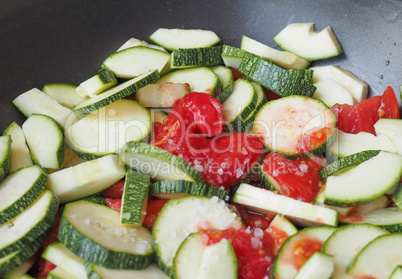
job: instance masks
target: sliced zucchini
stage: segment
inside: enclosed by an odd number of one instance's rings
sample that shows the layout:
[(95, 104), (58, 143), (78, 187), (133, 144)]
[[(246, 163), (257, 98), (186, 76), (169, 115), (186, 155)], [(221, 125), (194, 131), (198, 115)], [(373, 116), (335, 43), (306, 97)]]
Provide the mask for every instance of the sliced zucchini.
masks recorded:
[(287, 26), (279, 33), (273, 39), (276, 44), (283, 49), (293, 53), (309, 61), (313, 61), (333, 57), (343, 53), (343, 50), (330, 26), (328, 26), (319, 33), (314, 31), (314, 23), (292, 23)]
[(401, 130), (402, 132), (402, 119), (384, 118), (380, 118), (374, 125), (376, 135), (384, 135), (388, 137), (392, 142), (396, 134), (400, 133)]
[(321, 180), (325, 180), (329, 175), (335, 175), (361, 163), (366, 161), (378, 155), (381, 151), (379, 150), (367, 150), (365, 151), (359, 152), (351, 155), (340, 158), (332, 163), (324, 167), (320, 172), (320, 174)]
[(324, 204), (325, 198), (325, 184), (319, 191), (313, 203), (314, 205), (318, 205), (323, 206), (330, 209), (337, 211), (340, 215), (341, 216), (347, 216), (351, 211), (355, 209), (356, 208), (352, 206), (350, 207), (345, 207), (333, 206)]
[(47, 176), (39, 166), (31, 166), (29, 167), (23, 168), (7, 176), (0, 184), (0, 225), (5, 223), (14, 218), (32, 204), (39, 196), (42, 192), (48, 179)]
[(63, 133), (62, 131), (54, 119), (46, 115), (37, 114), (33, 114), (23, 123), (22, 128), (28, 145), (30, 150), (33, 161), (38, 163), (41, 167), (46, 168), (59, 169), (64, 159), (64, 148)]
[(171, 199), (183, 197), (189, 195), (203, 196), (211, 198), (215, 196), (220, 199), (224, 200), (228, 193), (227, 191), (218, 188), (207, 184), (196, 182), (191, 182), (183, 180), (165, 180), (161, 181), (154, 182), (150, 187), (150, 194), (158, 198), (163, 199)]
[(294, 278), (295, 279), (313, 278), (318, 279), (325, 279), (332, 278), (331, 276), (334, 270), (334, 260), (333, 256), (320, 252), (315, 252), (303, 265), (296, 274)]
[[(310, 153), (318, 155), (326, 151), (327, 147), (331, 146), (336, 138), (336, 116), (323, 102), (309, 97), (295, 95), (271, 101), (261, 108), (255, 117), (253, 131), (257, 136), (268, 149), (285, 155), (291, 157), (295, 157), (303, 154)], [(315, 143), (311, 143), (313, 138)]]
[(148, 110), (135, 101), (131, 100), (123, 99), (112, 103), (101, 109), (82, 118), (66, 129), (65, 134), (67, 140), (71, 147), (80, 158), (89, 160), (117, 152), (126, 142), (133, 141), (140, 141), (146, 137), (151, 131), (151, 117)]
[(238, 48), (227, 45), (223, 45), (222, 50), (222, 58), (225, 65), (227, 67), (238, 69), (244, 57), (247, 52)]
[(200, 173), (182, 159), (162, 149), (152, 145), (138, 142), (128, 142), (119, 152), (119, 158), (127, 167), (142, 173), (151, 175), (156, 180), (185, 180), (195, 182), (202, 182), (204, 180)]
[(55, 196), (49, 191), (44, 191), (43, 194), (36, 199), (33, 204), (13, 219), (6, 223), (0, 226), (0, 235), (2, 236), (0, 239), (0, 258), (19, 250), (22, 249), (27, 252), (32, 251), (33, 248), (38, 248), (42, 243), (35, 247), (35, 241), (42, 241), (41, 237), (43, 234), (46, 238), (46, 231), (53, 226), (58, 207), (59, 202), (56, 196)]
[(98, 71), (97, 75), (94, 76), (83, 82), (75, 89), (77, 93), (81, 96), (87, 96), (92, 97), (101, 93), (108, 89), (117, 84), (117, 80), (113, 73), (113, 72), (110, 71), (106, 69), (101, 69), (103, 70)]
[(233, 198), (233, 201), (243, 205), (251, 210), (265, 214), (280, 214), (284, 215), (293, 223), (304, 227), (309, 226), (324, 225), (337, 226), (339, 213), (334, 210), (293, 199), (282, 195), (277, 194), (268, 190), (242, 183), (237, 190)]
[(241, 222), (237, 215), (228, 208), (224, 201), (202, 197), (192, 196), (169, 200), (164, 206), (160, 212), (155, 222), (152, 233), (157, 256), (157, 260), (161, 269), (169, 275), (173, 277), (174, 273), (173, 261), (177, 250), (182, 242), (190, 233), (199, 231), (201, 226), (208, 226), (208, 229), (212, 229), (223, 230), (231, 227), (238, 229), (242, 226)]
[(167, 117), (167, 113), (165, 111), (154, 109), (150, 109), (152, 123), (158, 122), (162, 124), (163, 124), (164, 119)]
[(117, 52), (128, 48), (139, 46), (144, 46), (157, 49), (157, 50), (166, 51), (164, 48), (156, 45), (150, 44), (145, 41), (140, 40), (135, 38), (131, 38), (125, 42), (117, 51)]
[(149, 38), (150, 40), (163, 47), (169, 50), (174, 50), (184, 48), (194, 48), (209, 47), (214, 45), (221, 41), (220, 39), (213, 31), (197, 29), (176, 29), (158, 28)]
[(103, 62), (103, 65), (109, 70), (113, 72), (116, 77), (121, 78), (131, 79), (145, 74), (151, 71), (161, 72), (170, 59), (170, 55), (168, 53), (156, 49), (143, 46), (138, 46), (125, 49), (112, 54)]
[(61, 203), (65, 203), (89, 196), (104, 190), (123, 178), (125, 174), (125, 167), (120, 162), (117, 155), (108, 155), (101, 158), (90, 161), (49, 174), (49, 179), (46, 188), (52, 191), (55, 195), (59, 197)]
[(338, 160), (341, 158), (367, 150), (380, 150), (387, 151), (393, 153), (397, 153), (394, 144), (386, 136), (382, 135), (376, 136), (370, 133), (362, 132), (355, 134), (346, 133), (338, 129), (336, 140), (333, 145), (329, 149), (329, 155), (333, 161)]
[(374, 200), (369, 203), (357, 206), (353, 208), (353, 212), (348, 216), (358, 216), (363, 214), (367, 214), (378, 209), (382, 209), (388, 207), (390, 203), (390, 200), (386, 197), (388, 196), (384, 195)]
[(332, 255), (334, 260), (334, 272), (331, 277), (334, 279), (352, 279), (353, 277), (347, 274), (347, 267), (361, 250), (364, 247), (370, 242), (379, 236), (389, 233), (387, 231), (368, 224), (356, 224), (341, 227), (334, 232), (325, 242), (322, 248), (322, 251), (327, 254)]
[(219, 65), (223, 63), (221, 55), (222, 51), (222, 46), (213, 46), (215, 47), (199, 48), (182, 48), (174, 50), (171, 55), (171, 66), (170, 64), (171, 69), (179, 68), (183, 68), (205, 66), (210, 66)]
[(41, 256), (43, 258), (62, 269), (70, 273), (72, 277), (81, 278), (87, 278), (87, 273), (85, 265), (84, 266), (85, 261), (65, 247), (62, 243), (58, 242), (52, 242), (45, 250)]
[(390, 279), (397, 279), (402, 278), (402, 265), (400, 265), (396, 267), (395, 268), (389, 278)]
[(331, 66), (324, 66), (310, 67), (309, 69), (314, 70), (313, 79), (313, 83), (315, 84), (321, 81), (325, 80), (332, 79), (343, 87), (351, 93), (353, 98), (354, 103), (358, 103), (367, 98), (368, 92), (368, 87), (367, 83), (366, 83), (350, 72), (345, 70), (338, 66), (329, 65)]
[(234, 88), (232, 93), (226, 100), (222, 105), (222, 112), (223, 118), (230, 130), (238, 130), (243, 125), (243, 121), (249, 117), (256, 108), (257, 102), (257, 95), (255, 91), (254, 86), (249, 82), (243, 79), (239, 79), (234, 82)]
[[(279, 251), (272, 268), (272, 272), (273, 278), (293, 278), (309, 258), (307, 254), (320, 251), (323, 243), (332, 235), (336, 228), (325, 226), (319, 226), (304, 229), (295, 234), (287, 239)], [(312, 249), (305, 252), (306, 247)]]
[(38, 89), (34, 88), (20, 95), (13, 100), (13, 104), (27, 117), (31, 116), (33, 114), (40, 114), (47, 115), (53, 118), (60, 126), (63, 129), (67, 120), (73, 111), (65, 107), (49, 96)]
[(318, 82), (313, 85), (316, 86), (316, 90), (313, 96), (314, 99), (319, 99), (325, 103), (328, 107), (332, 107), (336, 104), (344, 104), (353, 105), (354, 103), (353, 97), (350, 92), (343, 87), (338, 83), (332, 79), (323, 80)]
[(266, 231), (270, 234), (274, 241), (274, 245), (273, 250), (274, 255), (278, 255), (277, 254), (280, 248), (287, 239), (298, 232), (298, 229), (287, 219), (283, 216), (279, 214), (277, 214), (272, 221)]
[(402, 175), (402, 157), (398, 155), (382, 151), (379, 154), (371, 158), (348, 170), (337, 175), (331, 175), (327, 177), (325, 189), (325, 204), (340, 206), (352, 206), (369, 202), (383, 195), (395, 185), (398, 183)]
[(309, 65), (309, 61), (299, 57), (294, 54), (290, 52), (278, 50), (263, 44), (244, 35), (242, 37), (241, 44), (240, 48), (246, 51), (262, 57), (271, 61), (283, 68), (304, 69)]
[(77, 156), (77, 155), (70, 146), (67, 141), (68, 140), (64, 140), (64, 159), (62, 164), (61, 165), (60, 169), (62, 169), (70, 167), (86, 162), (88, 160), (85, 160)]
[(76, 86), (74, 85), (62, 83), (52, 83), (50, 84), (46, 84), (42, 89), (42, 91), (58, 102), (62, 105), (70, 109), (71, 109), (75, 106), (87, 100), (89, 98), (87, 97), (81, 97), (76, 91)]
[(148, 198), (148, 194), (150, 183), (150, 175), (141, 174), (129, 169), (126, 173), (120, 215), (120, 219), (122, 224), (135, 225), (140, 225), (141, 227), (143, 221), (146, 214), (146, 210)]
[(394, 194), (393, 192), (391, 199), (392, 197), (392, 200), (399, 209), (402, 209), (402, 188), (401, 184), (399, 184), (397, 189)]
[(207, 67), (193, 67), (195, 68), (181, 69), (177, 70), (169, 73), (163, 76), (154, 83), (159, 84), (163, 84), (167, 82), (176, 83), (188, 83), (190, 86), (190, 92), (201, 92), (213, 95), (216, 95), (216, 93), (220, 92), (219, 83), (219, 77), (212, 70)]
[(355, 258), (348, 268), (347, 272), (351, 275), (357, 277), (365, 277), (363, 276), (378, 278), (389, 278), (395, 267), (402, 265), (402, 233), (396, 233), (392, 234), (386, 234), (378, 237), (365, 246)]
[(104, 107), (135, 92), (141, 88), (153, 82), (159, 78), (159, 74), (157, 70), (149, 72), (127, 81), (112, 88), (74, 107), (74, 112), (77, 114), (86, 114)]
[(59, 267), (56, 267), (48, 273), (47, 279), (79, 279), (79, 277), (72, 276), (72, 275)]
[(183, 241), (178, 250), (174, 259), (174, 268), (175, 274), (174, 278), (178, 279), (197, 278), (197, 279), (206, 278), (212, 279), (229, 278), (237, 279), (237, 258), (230, 240), (223, 239), (218, 243), (208, 246), (203, 243), (201, 237), (202, 233), (192, 233)]
[(357, 215), (351, 215), (340, 218), (340, 222), (346, 224), (356, 224), (365, 223), (374, 225), (379, 227), (385, 229), (390, 232), (402, 232), (402, 211), (395, 207), (390, 207), (388, 208), (378, 209), (365, 214)]
[(19, 258), (18, 257), (21, 251), (22, 250), (18, 250), (14, 252), (0, 258), (0, 276), (4, 275), (8, 273), (17, 267), (18, 267), (19, 263), (18, 265)]
[(6, 135), (8, 136), (0, 136), (0, 182), (4, 179), (9, 172), (11, 167), (11, 146), (12, 140), (10, 135)]
[(10, 172), (13, 172), (21, 168), (29, 166), (33, 164), (26, 141), (24, 133), (21, 127), (15, 122), (12, 122), (6, 129), (3, 134), (3, 136), (7, 136), (7, 135), (11, 136), (11, 161)]
[(175, 83), (167, 82), (162, 84), (150, 84), (140, 89), (136, 93), (136, 99), (142, 106), (147, 107), (172, 107), (175, 101), (184, 97), (185, 94), (190, 93), (190, 85), (185, 83)]
[(216, 65), (218, 66), (213, 66), (209, 68), (214, 71), (216, 75), (218, 75), (219, 79), (222, 84), (222, 89), (219, 95), (216, 97), (218, 101), (222, 103), (232, 94), (234, 85), (234, 80), (232, 71), (228, 68), (224, 66), (220, 65)]
[(238, 70), (249, 78), (283, 97), (293, 95), (299, 95), (311, 97), (317, 89), (312, 83), (313, 72), (311, 70), (303, 69), (283, 69), (272, 62), (263, 58), (247, 52), (239, 66)]
[(32, 267), (35, 261), (35, 257), (31, 257), (15, 269), (5, 275), (4, 274), (4, 279), (23, 279), (24, 274)]
[(153, 263), (144, 269), (140, 270), (123, 270), (109, 269), (93, 264), (87, 263), (89, 270), (89, 278), (94, 279), (134, 279), (132, 278), (139, 279), (169, 279), (171, 278), (162, 271), (158, 268), (157, 264)]
[(150, 232), (146, 228), (139, 226), (134, 226), (126, 227), (120, 224), (119, 212), (105, 206), (99, 205), (85, 201), (80, 201), (66, 204), (60, 223), (58, 234), (59, 240), (70, 250), (78, 256), (87, 261), (107, 268), (116, 269), (142, 269), (151, 264), (153, 257), (153, 250), (151, 236)]

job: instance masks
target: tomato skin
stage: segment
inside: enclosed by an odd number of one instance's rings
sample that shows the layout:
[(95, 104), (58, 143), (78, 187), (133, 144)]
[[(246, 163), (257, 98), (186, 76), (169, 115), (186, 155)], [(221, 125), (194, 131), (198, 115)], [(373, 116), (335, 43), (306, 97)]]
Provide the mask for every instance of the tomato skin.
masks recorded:
[(299, 270), (308, 259), (316, 252), (320, 251), (322, 246), (322, 242), (317, 239), (313, 238), (306, 238), (308, 239), (304, 239), (299, 242), (295, 244), (294, 249), (293, 255), (295, 256), (294, 258), (294, 262), (292, 262), (292, 264), (295, 268), (295, 269)]
[(56, 268), (56, 265), (42, 258), (41, 258), (38, 263), (38, 270), (37, 268), (38, 274), (34, 277), (39, 278), (47, 278), (49, 272)]
[(122, 200), (120, 199), (106, 199), (106, 202), (107, 206), (111, 208), (120, 212), (121, 210)]
[(117, 182), (106, 190), (102, 191), (101, 195), (106, 198), (113, 199), (121, 199), (123, 195), (124, 187), (125, 180), (124, 179)]
[(167, 200), (148, 200), (145, 217), (143, 221), (143, 225), (151, 231), (152, 231), (153, 226), (158, 215), (161, 210), (165, 204), (166, 204)]
[(265, 158), (263, 162), (263, 171), (269, 174), (277, 182), (281, 189), (281, 193), (286, 196), (309, 203), (313, 202), (319, 191), (322, 184), (317, 167), (317, 162), (310, 162), (311, 159), (303, 157), (295, 160), (286, 159), (282, 154), (271, 152)]
[(341, 104), (336, 104), (330, 109), (337, 115), (337, 125), (339, 129), (347, 133), (356, 134), (360, 132), (366, 132), (375, 134), (374, 124), (381, 118), (398, 118), (400, 117), (398, 101), (392, 87), (387, 87), (382, 96), (375, 96), (362, 101), (359, 103), (353, 105)]
[(243, 79), (247, 77), (247, 76), (236, 69), (232, 67), (229, 67), (229, 68), (232, 72), (234, 80), (235, 81), (241, 78)]

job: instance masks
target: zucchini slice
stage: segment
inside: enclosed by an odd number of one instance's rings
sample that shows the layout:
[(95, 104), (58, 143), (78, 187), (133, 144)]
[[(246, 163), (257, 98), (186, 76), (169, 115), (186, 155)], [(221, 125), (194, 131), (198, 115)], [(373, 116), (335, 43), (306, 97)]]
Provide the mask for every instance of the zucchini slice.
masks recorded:
[(106, 206), (99, 205), (85, 201), (78, 201), (66, 205), (60, 223), (58, 235), (59, 240), (70, 250), (78, 256), (87, 261), (111, 269), (142, 269), (150, 265), (153, 259), (153, 251), (151, 235), (149, 231), (145, 228), (140, 226), (133, 226), (127, 227), (120, 224), (119, 212), (116, 211)]
[(335, 175), (339, 172), (346, 171), (344, 170), (354, 166), (355, 166), (372, 158), (378, 155), (381, 151), (379, 150), (366, 150), (368, 151), (364, 151), (344, 157), (343, 157), (336, 161), (324, 167), (320, 172), (320, 174), (321, 180), (325, 180), (329, 175)]
[(327, 147), (331, 146), (336, 138), (336, 116), (323, 102), (309, 97), (295, 95), (274, 100), (269, 102), (261, 108), (255, 117), (253, 131), (261, 141), (268, 149), (285, 155), (289, 157), (296, 157), (305, 154), (310, 153), (318, 155), (326, 151)]
[(158, 268), (157, 264), (153, 263), (147, 267), (141, 270), (123, 270), (109, 269), (93, 264), (87, 262), (86, 265), (88, 269), (89, 278), (94, 279), (136, 279), (170, 279), (170, 277), (164, 273), (161, 269)]
[(121, 78), (131, 79), (145, 74), (151, 71), (161, 72), (170, 59), (170, 55), (163, 51), (143, 46), (138, 46), (125, 49), (112, 54), (102, 63), (106, 68), (114, 73), (116, 77)]
[(32, 257), (30, 258), (24, 262), (19, 266), (10, 272), (5, 275), (4, 274), (4, 279), (24, 279), (24, 275), (33, 265), (35, 261), (35, 259), (36, 258)]
[(11, 136), (7, 135), (8, 136), (0, 136), (0, 182), (4, 179), (9, 172), (11, 167), (11, 145), (12, 141)]
[(120, 218), (122, 224), (135, 225), (140, 225), (141, 227), (143, 221), (146, 214), (146, 209), (147, 205), (149, 188), (150, 184), (150, 175), (141, 174), (129, 169), (126, 173), (121, 207)]
[(389, 278), (390, 279), (397, 279), (402, 278), (402, 265), (400, 265), (396, 267), (395, 268)]
[(292, 23), (287, 26), (279, 33), (273, 39), (276, 44), (283, 49), (293, 53), (300, 57), (309, 61), (313, 61), (333, 57), (343, 53), (343, 50), (330, 26), (328, 26), (319, 33), (314, 31), (314, 23)]
[(347, 271), (351, 276), (359, 277), (370, 276), (376, 278), (389, 278), (395, 267), (402, 265), (402, 233), (395, 233), (391, 234), (386, 234), (378, 237), (364, 247), (349, 266)]
[(312, 98), (319, 99), (324, 102), (327, 106), (332, 108), (336, 104), (345, 104), (352, 105), (355, 103), (351, 94), (351, 93), (344, 88), (338, 83), (331, 79), (323, 80), (313, 84), (316, 86), (316, 90)]
[(162, 270), (166, 272), (169, 276), (174, 276), (174, 270), (173, 263), (176, 252), (184, 239), (191, 233), (199, 231), (201, 227), (206, 226), (210, 229), (224, 230), (231, 227), (238, 229), (242, 226), (241, 222), (237, 215), (228, 208), (224, 201), (202, 197), (192, 196), (169, 200), (164, 206), (160, 212), (155, 222), (152, 233), (157, 256), (157, 260)]
[(334, 261), (333, 256), (320, 252), (315, 252), (303, 265), (298, 271), (294, 277), (294, 279), (315, 278), (319, 279), (323, 279), (332, 278), (331, 275), (334, 269)]
[(26, 141), (24, 133), (21, 127), (15, 122), (12, 122), (6, 129), (3, 134), (3, 136), (7, 136), (7, 135), (11, 136), (11, 166), (9, 172), (13, 172), (21, 168), (29, 166), (33, 164)]
[(43, 92), (48, 95), (52, 98), (54, 99), (62, 105), (70, 109), (71, 109), (75, 106), (87, 100), (89, 98), (87, 97), (81, 97), (76, 91), (76, 86), (74, 85), (62, 83), (52, 83), (50, 84), (46, 84), (42, 89)]
[(150, 194), (158, 198), (163, 199), (171, 199), (183, 197), (188, 195), (192, 195), (208, 197), (212, 198), (214, 195), (220, 199), (224, 200), (228, 193), (227, 191), (218, 188), (207, 184), (196, 182), (191, 182), (183, 180), (164, 180), (162, 181), (158, 181), (154, 183), (150, 186)]
[(167, 82), (162, 84), (150, 84), (140, 89), (136, 93), (136, 99), (142, 106), (147, 107), (172, 107), (175, 101), (184, 97), (185, 94), (190, 93), (190, 85), (188, 84)]
[(304, 227), (309, 226), (326, 225), (337, 226), (339, 213), (334, 210), (293, 199), (282, 195), (277, 194), (268, 190), (242, 183), (237, 190), (233, 198), (233, 201), (251, 209), (251, 210), (265, 214), (281, 214), (286, 216), (291, 222)]
[(310, 246), (317, 251), (320, 251), (323, 243), (332, 235), (336, 228), (325, 226), (319, 226), (304, 229), (295, 234), (287, 239), (279, 251), (272, 268), (272, 272), (273, 278), (293, 278), (302, 267), (308, 258), (304, 254), (299, 255), (299, 253), (303, 253), (303, 248)]
[(112, 103), (101, 109), (95, 112), (85, 116), (66, 129), (65, 134), (67, 141), (78, 157), (87, 160), (95, 159), (109, 154), (113, 154), (129, 141), (140, 141), (146, 137), (151, 131), (151, 117), (149, 111), (135, 101), (131, 100), (123, 99)]
[(336, 230), (325, 242), (322, 248), (322, 251), (327, 254), (332, 255), (334, 260), (334, 272), (331, 277), (334, 279), (352, 279), (355, 277), (348, 275), (346, 271), (348, 266), (360, 251), (364, 247), (370, 242), (379, 236), (389, 233), (387, 231), (368, 224), (356, 224), (354, 225), (343, 226)]
[(340, 206), (352, 206), (367, 203), (383, 195), (398, 183), (402, 175), (402, 157), (398, 155), (383, 151), (382, 150), (379, 154), (371, 158), (348, 170), (337, 175), (331, 175), (327, 177), (325, 189), (325, 204)]
[[(46, 234), (47, 230), (53, 226), (59, 203), (58, 198), (49, 191), (44, 191), (40, 197), (35, 200), (33, 204), (13, 219), (6, 223), (0, 226), (0, 235), (2, 236), (0, 239), (0, 257), (3, 257), (11, 253), (22, 249), (26, 251), (29, 251), (33, 249), (34, 243), (39, 242), (41, 236)], [(39, 243), (37, 248), (43, 243)]]
[(238, 68), (238, 70), (249, 78), (283, 97), (294, 95), (299, 95), (312, 97), (316, 89), (312, 82), (313, 71), (306, 69), (283, 69), (272, 62), (263, 58), (250, 53), (246, 53)]
[(103, 70), (98, 71), (97, 75), (94, 76), (83, 82), (75, 89), (81, 97), (82, 96), (87, 96), (92, 97), (104, 91), (117, 84), (117, 80), (113, 73), (113, 72), (110, 71), (106, 69), (101, 69)]
[(129, 168), (151, 176), (156, 180), (185, 180), (193, 182), (202, 182), (204, 179), (201, 174), (182, 159), (158, 147), (143, 143), (130, 141), (119, 151), (119, 159)]
[(205, 66), (210, 66), (219, 65), (223, 63), (221, 55), (222, 51), (222, 46), (214, 46), (216, 47), (200, 48), (184, 48), (178, 49), (173, 51), (171, 55), (171, 66), (170, 64), (171, 69), (180, 68), (196, 67)]
[(49, 179), (46, 187), (58, 196), (61, 203), (65, 203), (89, 196), (104, 190), (123, 178), (125, 174), (125, 167), (120, 162), (117, 155), (108, 155), (101, 158), (90, 161), (49, 174)]
[(235, 68), (233, 69), (238, 69), (244, 57), (247, 52), (238, 48), (231, 46), (227, 45), (223, 45), (222, 50), (222, 58), (226, 67)]
[(7, 222), (15, 217), (31, 205), (39, 196), (42, 192), (48, 179), (47, 176), (39, 166), (31, 166), (29, 167), (23, 168), (7, 176), (0, 184), (0, 225)]
[(150, 44), (145, 41), (134, 38), (129, 38), (117, 51), (117, 52), (128, 48), (139, 46), (143, 46), (151, 48), (154, 48), (158, 50), (165, 51), (166, 53), (166, 50), (162, 47), (156, 45)]
[(72, 276), (72, 275), (59, 267), (56, 267), (48, 273), (47, 279), (79, 279), (79, 277)]
[(274, 245), (273, 249), (274, 255), (278, 255), (277, 254), (280, 248), (286, 240), (287, 239), (298, 232), (298, 230), (288, 219), (283, 216), (279, 214), (277, 214), (272, 221), (266, 231), (267, 232), (271, 235), (274, 240)]
[(209, 246), (206, 246), (202, 241), (200, 233), (192, 233), (183, 241), (178, 250), (174, 259), (174, 268), (175, 274), (174, 279), (198, 278), (221, 279), (221, 278), (234, 279), (238, 278), (237, 270), (238, 268), (236, 255), (230, 240), (223, 239), (219, 242)]
[(159, 74), (157, 70), (144, 74), (120, 84), (106, 91), (99, 95), (97, 95), (90, 99), (78, 105), (73, 108), (76, 114), (86, 114), (104, 107), (131, 94), (135, 92), (141, 88), (153, 82), (159, 78)]
[(241, 49), (267, 59), (284, 68), (303, 69), (307, 68), (310, 62), (302, 58), (301, 58), (290, 52), (285, 51), (281, 51), (263, 44), (244, 35), (243, 34), (241, 41)]
[(196, 48), (209, 47), (214, 45), (220, 42), (220, 38), (212, 31), (208, 30), (194, 29), (176, 29), (158, 28), (149, 38), (150, 40), (163, 47), (169, 50), (173, 50), (187, 48)]
[(218, 94), (221, 90), (219, 86), (220, 82), (219, 77), (212, 70), (207, 67), (193, 67), (195, 68), (182, 69), (176, 70), (167, 74), (163, 76), (154, 83), (157, 84), (163, 84), (167, 82), (176, 83), (188, 83), (190, 86), (190, 92), (201, 92), (213, 95), (214, 96)]
[(219, 95), (216, 97), (218, 101), (222, 103), (232, 94), (234, 85), (234, 80), (232, 71), (228, 68), (224, 66), (220, 65), (216, 65), (218, 66), (213, 66), (209, 68), (214, 71), (216, 75), (217, 74), (222, 85), (222, 89)]
[(20, 95), (13, 100), (13, 104), (27, 117), (31, 116), (33, 114), (41, 114), (49, 116), (53, 118), (60, 126), (63, 129), (68, 118), (73, 112), (59, 103), (54, 99), (50, 97), (46, 94), (36, 88), (34, 88)]
[(33, 161), (40, 165), (43, 168), (59, 169), (64, 159), (64, 146), (63, 133), (55, 120), (48, 116), (39, 114), (32, 114), (23, 124), (22, 126), (31, 154)]

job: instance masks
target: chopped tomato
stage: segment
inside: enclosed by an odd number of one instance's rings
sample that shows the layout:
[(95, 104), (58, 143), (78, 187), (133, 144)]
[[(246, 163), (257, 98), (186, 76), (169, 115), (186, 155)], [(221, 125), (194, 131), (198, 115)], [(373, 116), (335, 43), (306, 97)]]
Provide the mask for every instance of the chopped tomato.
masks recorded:
[(299, 270), (308, 259), (316, 252), (320, 251), (322, 246), (322, 242), (317, 239), (313, 238), (305, 238), (295, 244), (293, 252), (294, 260), (292, 264), (295, 268), (295, 269)]
[(39, 273), (34, 277), (39, 278), (47, 278), (49, 272), (56, 268), (56, 265), (42, 258), (41, 258), (38, 263), (37, 272)]
[(248, 77), (247, 76), (236, 69), (232, 67), (229, 67), (229, 68), (232, 72), (234, 80), (235, 81), (240, 78), (244, 79), (244, 78)]
[(265, 158), (263, 162), (263, 171), (271, 176), (276, 181), (280, 188), (282, 194), (289, 197), (306, 202), (313, 202), (322, 185), (317, 167), (315, 162), (311, 162), (311, 159), (302, 157), (296, 160), (287, 159), (281, 154), (270, 152)]
[(244, 223), (246, 226), (252, 228), (252, 229), (259, 228), (263, 230), (266, 230), (269, 226), (274, 217), (273, 215), (268, 215), (260, 213), (259, 213), (249, 210), (242, 206), (238, 204), (235, 205), (236, 210)]
[(334, 128), (322, 127), (324, 128), (319, 128), (314, 130), (310, 133), (306, 134), (308, 133), (302, 135), (297, 143), (296, 149), (297, 153), (301, 154), (305, 154), (312, 150), (316, 149), (317, 148), (326, 142), (331, 136), (334, 132)]
[(125, 180), (124, 179), (117, 182), (113, 185), (107, 189), (102, 192), (102, 196), (111, 199), (121, 199), (123, 195), (124, 188), (124, 184)]
[[(155, 131), (155, 140), (150, 143), (182, 158), (201, 173), (209, 184), (219, 187), (223, 186), (227, 188), (236, 184), (251, 170), (251, 166), (256, 162), (263, 150), (263, 146), (259, 140), (254, 135), (246, 135), (235, 132), (224, 134), (220, 134), (222, 131), (222, 120), (221, 107), (215, 104), (216, 100), (212, 97), (204, 93), (191, 93), (186, 95), (183, 99), (177, 101), (162, 125), (157, 127)], [(204, 135), (213, 135), (216, 137), (210, 138), (204, 137)], [(182, 118), (179, 113), (183, 114)]]
[[(158, 214), (167, 201), (168, 200), (150, 200), (152, 199), (148, 200), (146, 210), (146, 214), (143, 221), (143, 225), (149, 229), (150, 230), (152, 230), (155, 221)], [(121, 209), (122, 200), (120, 199), (106, 199), (106, 202), (107, 206), (115, 210), (120, 211)]]
[(382, 96), (375, 96), (362, 101), (359, 103), (353, 105), (341, 104), (336, 104), (332, 107), (332, 111), (337, 115), (337, 124), (339, 129), (345, 132), (355, 134), (361, 132), (367, 132), (375, 135), (374, 125), (378, 120), (380, 118), (400, 118), (398, 101), (392, 88), (393, 87), (387, 87)]
[(252, 230), (243, 228), (236, 230), (230, 227), (228, 230), (220, 231), (206, 231), (202, 233), (208, 237), (201, 237), (204, 245), (211, 245), (219, 242), (224, 238), (231, 241), (234, 250), (238, 261), (238, 279), (261, 279), (269, 276), (269, 272), (274, 259), (271, 251), (272, 247), (272, 243), (268, 241), (264, 238), (264, 231), (260, 229)]
[(167, 201), (168, 200), (148, 200), (146, 211), (146, 214), (143, 223), (143, 225), (149, 229), (151, 232), (156, 219), (159, 213)]

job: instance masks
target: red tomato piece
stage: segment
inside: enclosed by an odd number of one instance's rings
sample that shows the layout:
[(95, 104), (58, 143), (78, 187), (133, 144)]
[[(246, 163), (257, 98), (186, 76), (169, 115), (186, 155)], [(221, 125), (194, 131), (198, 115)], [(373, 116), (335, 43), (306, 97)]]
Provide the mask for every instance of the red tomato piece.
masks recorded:
[(283, 244), (289, 237), (289, 236), (286, 232), (282, 230), (277, 227), (272, 227), (265, 231), (266, 235), (267, 234), (266, 238), (270, 238), (274, 244), (272, 250), (274, 255), (276, 256), (280, 248)]
[(316, 163), (311, 163), (309, 158), (301, 158), (294, 160), (287, 159), (281, 154), (270, 152), (265, 158), (263, 164), (263, 171), (270, 175), (278, 184), (283, 195), (306, 202), (313, 202), (322, 185), (319, 174), (317, 170)]
[(327, 141), (332, 134), (333, 136), (334, 129), (332, 128), (325, 127), (321, 128), (317, 128), (310, 133), (308, 134), (303, 134), (300, 138), (298, 142), (296, 147), (297, 153), (304, 154), (308, 153), (308, 152), (317, 148)]
[(117, 182), (113, 185), (107, 189), (102, 192), (102, 196), (106, 198), (113, 199), (121, 199), (123, 195), (124, 189), (124, 185), (125, 181), (124, 179)]
[(234, 80), (235, 81), (240, 78), (244, 78), (243, 79), (247, 77), (246, 75), (240, 72), (236, 69), (232, 67), (229, 67), (229, 68), (232, 72)]
[(361, 132), (367, 132), (375, 135), (374, 125), (378, 120), (380, 118), (400, 118), (398, 101), (392, 87), (387, 87), (382, 96), (375, 96), (362, 101), (359, 103), (353, 105), (341, 104), (335, 104), (331, 109), (337, 116), (337, 125), (339, 129), (345, 132), (355, 134)]
[(269, 271), (272, 265), (274, 259), (271, 251), (272, 249), (272, 243), (265, 239), (263, 230), (259, 229), (253, 231), (249, 229), (244, 228), (237, 230), (230, 228), (228, 230), (220, 231), (206, 231), (202, 233), (207, 237), (200, 237), (205, 245), (211, 245), (218, 242), (224, 238), (230, 240), (234, 249), (238, 262), (238, 279), (261, 279), (269, 276)]
[(252, 229), (258, 228), (263, 230), (265, 231), (269, 226), (274, 217), (273, 215), (268, 215), (256, 212), (249, 210), (244, 207), (240, 205), (236, 204), (235, 206), (239, 216), (240, 216), (242, 220), (246, 226), (251, 228)]
[(308, 259), (316, 252), (320, 251), (322, 246), (322, 242), (314, 238), (307, 238), (295, 244), (294, 249), (293, 256), (294, 254), (294, 260), (292, 264), (295, 268), (295, 269), (299, 270)]
[(42, 258), (41, 258), (38, 263), (38, 267), (37, 269), (38, 275), (37, 273), (36, 278), (47, 278), (49, 272), (56, 268), (56, 265)]
[(122, 201), (121, 199), (106, 199), (106, 202), (107, 206), (115, 210), (120, 211), (121, 211), (121, 207)]
[(152, 231), (153, 226), (156, 219), (159, 213), (167, 201), (168, 200), (148, 200), (146, 211), (146, 214), (143, 223), (143, 225), (151, 231)]

